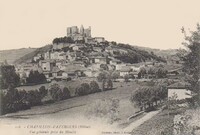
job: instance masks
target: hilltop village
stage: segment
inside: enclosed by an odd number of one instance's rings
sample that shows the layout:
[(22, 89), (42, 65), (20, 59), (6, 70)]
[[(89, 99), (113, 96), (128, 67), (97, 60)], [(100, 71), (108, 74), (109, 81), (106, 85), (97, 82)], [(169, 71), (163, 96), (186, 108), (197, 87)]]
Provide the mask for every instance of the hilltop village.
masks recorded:
[[(91, 27), (85, 29), (82, 25), (79, 29), (77, 26), (67, 27), (67, 33), (65, 37), (57, 38), (54, 39), (50, 49), (43, 53), (39, 53), (30, 60), (20, 64), (15, 65), (15, 69), (17, 74), (19, 74), (22, 84), (25, 84), (29, 75), (31, 71), (37, 71), (44, 74), (48, 82), (55, 80), (59, 81), (60, 80), (75, 79), (79, 77), (96, 77), (104, 70), (110, 71), (110, 70), (118, 72), (118, 79), (122, 78), (122, 81), (125, 76), (129, 76), (129, 79), (142, 78), (156, 78), (155, 73), (143, 74), (139, 72), (143, 68), (153, 70), (152, 68), (157, 67), (166, 67), (166, 63), (150, 58), (148, 60), (139, 62), (139, 63), (135, 62), (129, 63), (125, 62), (119, 58), (119, 54), (127, 54), (128, 50), (121, 48), (114, 41), (110, 42), (106, 41), (104, 37), (92, 37), (91, 32)], [(177, 75), (180, 68), (171, 69), (167, 68), (170, 70), (165, 69), (165, 74), (172, 75)]]
[(184, 61), (179, 58), (177, 53), (173, 55), (164, 55), (168, 57), (163, 57), (155, 52), (136, 47), (128, 44), (118, 43), (114, 41), (108, 41), (103, 37), (93, 37), (91, 33), (91, 27), (86, 28), (82, 27), (73, 26), (66, 29), (66, 36), (62, 37), (57, 37), (53, 39), (52, 44), (41, 47), (27, 53), (15, 61), (13, 65), (6, 61), (1, 63), (0, 82), (2, 104), (0, 109), (0, 115), (13, 117), (20, 116), (30, 118), (36, 115), (40, 117), (45, 117), (44, 113), (53, 118), (59, 118), (71, 117), (76, 118), (80, 116), (88, 121), (91, 118), (97, 118), (104, 119), (109, 123), (115, 123), (121, 128), (132, 131), (132, 122), (137, 124), (138, 120), (146, 122), (147, 126), (139, 130), (134, 130), (135, 134), (140, 134), (144, 132), (148, 132), (152, 127), (159, 127), (161, 132), (165, 132), (164, 129), (173, 131), (171, 127), (177, 114), (180, 114), (192, 104), (196, 104), (194, 99), (196, 94), (192, 91), (192, 87), (186, 80), (191, 77), (184, 70)]

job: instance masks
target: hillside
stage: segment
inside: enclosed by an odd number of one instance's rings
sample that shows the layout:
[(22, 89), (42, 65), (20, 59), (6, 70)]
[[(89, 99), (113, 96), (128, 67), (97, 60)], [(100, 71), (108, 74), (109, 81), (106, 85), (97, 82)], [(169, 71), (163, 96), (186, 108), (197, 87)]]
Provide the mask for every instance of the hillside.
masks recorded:
[(22, 57), (27, 54), (31, 53), (37, 49), (35, 48), (22, 48), (20, 49), (5, 50), (0, 50), (0, 62), (2, 62), (6, 60), (8, 60), (6, 61), (10, 64), (13, 64), (15, 60), (16, 60)]
[[(170, 49), (166, 50), (154, 49), (146, 47), (143, 47), (132, 45), (120, 43), (116, 43), (112, 45), (111, 46), (112, 50), (115, 52), (114, 57), (119, 60), (126, 63), (137, 63), (147, 61), (155, 61), (166, 62), (166, 60), (177, 53), (177, 49)], [(42, 54), (46, 52), (52, 48), (52, 45), (48, 45), (38, 48), (25, 48), (13, 50), (8, 50), (0, 51), (1, 58), (0, 56), (0, 62), (4, 61), (5, 59), (7, 60), (9, 64), (18, 64), (30, 61), (38, 54)]]
[(146, 61), (150, 61), (154, 60), (152, 61), (166, 62), (166, 60), (160, 56), (158, 56), (153, 52), (152, 54), (152, 51), (150, 52), (131, 45), (119, 43), (119, 44), (113, 46), (115, 49), (122, 50), (126, 51), (126, 53), (120, 53), (120, 52), (116, 54), (115, 54), (117, 59), (121, 60), (122, 62), (129, 63), (137, 63)]
[(178, 50), (179, 49), (169, 49), (163, 50), (159, 49), (155, 49), (147, 47), (135, 46), (133, 47), (146, 51), (150, 53), (153, 52), (155, 55), (163, 57), (171, 56), (176, 54)]
[(31, 61), (33, 57), (37, 55), (37, 54), (41, 54), (46, 52), (52, 48), (52, 45), (48, 45), (38, 48), (31, 52), (26, 54), (26, 55), (23, 56), (19, 58), (14, 61), (15, 64), (19, 64), (24, 62)]

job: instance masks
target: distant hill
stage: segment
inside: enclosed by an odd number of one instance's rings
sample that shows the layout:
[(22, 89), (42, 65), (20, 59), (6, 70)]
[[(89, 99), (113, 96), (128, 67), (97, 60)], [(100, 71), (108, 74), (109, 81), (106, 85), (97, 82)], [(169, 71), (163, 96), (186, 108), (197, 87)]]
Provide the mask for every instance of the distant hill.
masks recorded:
[(14, 61), (15, 64), (18, 64), (30, 61), (34, 58), (33, 57), (37, 55), (38, 54), (42, 54), (46, 52), (52, 48), (52, 45), (48, 45), (41, 47), (34, 50), (35, 51), (30, 52), (19, 58)]
[(32, 52), (36, 50), (36, 48), (22, 48), (20, 49), (3, 50), (0, 50), (0, 62), (5, 62), (3, 61), (7, 60), (8, 64), (13, 64), (15, 60), (16, 60), (23, 56)]
[(178, 49), (169, 49), (163, 50), (159, 49), (155, 49), (147, 47), (133, 46), (139, 49), (144, 50), (150, 53), (153, 52), (154, 54), (158, 56), (165, 57), (169, 56), (176, 55), (176, 54), (178, 51)]

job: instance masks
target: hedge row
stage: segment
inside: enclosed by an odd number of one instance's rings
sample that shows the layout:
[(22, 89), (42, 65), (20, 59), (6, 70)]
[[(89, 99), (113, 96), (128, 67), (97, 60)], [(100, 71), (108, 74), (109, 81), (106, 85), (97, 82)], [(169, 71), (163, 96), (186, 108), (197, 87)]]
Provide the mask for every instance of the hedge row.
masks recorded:
[[(71, 95), (69, 89), (66, 87), (62, 88), (57, 84), (52, 84), (49, 89), (46, 89), (45, 86), (41, 86), (39, 89), (27, 91), (23, 90), (19, 90), (14, 88), (10, 88), (4, 91), (0, 91), (0, 97), (1, 101), (0, 102), (0, 106), (1, 110), (0, 111), (0, 115), (2, 115), (8, 113), (14, 112), (31, 108), (33, 106), (40, 105), (44, 102), (48, 102), (51, 101), (53, 102), (67, 99), (71, 97)], [(90, 84), (86, 83), (82, 83), (81, 85), (76, 88), (75, 92), (75, 96), (80, 96), (89, 94), (99, 92), (101, 91), (97, 82), (95, 81), (91, 81)]]
[(81, 96), (93, 93), (100, 92), (101, 91), (97, 82), (95, 81), (91, 81), (90, 84), (86, 83), (82, 83), (81, 85), (76, 88), (75, 92), (75, 96)]

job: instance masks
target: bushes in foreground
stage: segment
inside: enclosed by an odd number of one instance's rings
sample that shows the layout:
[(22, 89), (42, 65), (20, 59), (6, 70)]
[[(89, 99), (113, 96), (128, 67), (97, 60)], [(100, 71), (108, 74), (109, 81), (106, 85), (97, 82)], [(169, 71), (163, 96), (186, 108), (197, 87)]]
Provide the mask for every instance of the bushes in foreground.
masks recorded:
[(56, 101), (64, 100), (65, 99), (70, 98), (70, 92), (68, 88), (66, 87), (65, 86), (62, 90), (61, 88), (58, 84), (54, 83), (56, 84), (52, 84), (50, 87), (49, 92), (53, 100)]
[(200, 108), (195, 108), (197, 109), (190, 109), (185, 111), (185, 112), (181, 114), (175, 115), (174, 120), (174, 127), (173, 125), (174, 131), (174, 135), (199, 135), (200, 133), (200, 129), (199, 131), (200, 127), (199, 118)]
[(41, 105), (42, 104), (41, 99), (42, 101), (42, 94), (37, 90), (30, 90), (32, 91), (28, 91), (27, 94), (26, 99), (30, 106), (31, 107), (32, 106)]
[(41, 87), (40, 90), (32, 90), (28, 91), (28, 92), (24, 90), (20, 90), (20, 91), (14, 88), (10, 88), (4, 91), (0, 91), (0, 97), (1, 101), (0, 102), (1, 110), (1, 114), (4, 114), (14, 112), (21, 110), (29, 109), (29, 108), (33, 106), (42, 104), (41, 99), (47, 94), (43, 92), (46, 90), (45, 87)]
[[(33, 106), (40, 105), (44, 103), (53, 102), (67, 99), (71, 97), (71, 95), (69, 90), (67, 87), (61, 88), (60, 85), (56, 84), (52, 84), (49, 89), (46, 89), (45, 86), (41, 86), (39, 89), (27, 91), (23, 90), (18, 90), (14, 88), (10, 88), (6, 90), (2, 91), (0, 91), (0, 115), (8, 113), (15, 112), (20, 110), (24, 110), (32, 107)], [(88, 84), (89, 83), (83, 83), (78, 87), (76, 88), (75, 92), (75, 96), (81, 96), (93, 93), (99, 92), (101, 91), (97, 82), (96, 81), (92, 81)], [(109, 87), (112, 87), (111, 83)]]
[(91, 81), (90, 84), (90, 92), (93, 93), (100, 92), (101, 91), (97, 82), (95, 81)]
[(66, 87), (65, 86), (62, 90), (58, 84), (54, 84), (50, 87), (49, 91), (44, 87), (46, 86), (41, 86), (39, 89), (27, 91), (23, 90), (18, 90), (14, 88), (10, 88), (4, 91), (0, 91), (0, 115), (8, 113), (14, 112), (31, 108), (33, 106), (40, 105), (43, 103), (42, 100), (43, 98), (48, 96), (50, 95), (53, 100), (53, 101), (57, 101), (66, 99), (70, 98), (70, 92), (68, 88)]
[(83, 83), (78, 87), (76, 88), (75, 95), (77, 96), (81, 96), (85, 95), (90, 94), (90, 87), (88, 83)]
[(21, 93), (23, 92), (18, 92), (18, 90), (16, 89), (10, 89), (7, 91), (0, 91), (1, 96), (0, 100), (1, 98), (1, 114), (4, 114), (13, 112), (17, 111), (21, 109), (24, 109), (29, 108), (29, 104), (25, 102), (27, 101), (25, 99), (24, 101), (24, 96), (22, 95), (25, 95)]
[(112, 123), (118, 120), (119, 116), (118, 118), (119, 112), (119, 100), (117, 99), (105, 99), (107, 100), (103, 99), (105, 100), (97, 100), (93, 103), (90, 105), (89, 106), (87, 110), (86, 111), (86, 116), (89, 118), (98, 118), (106, 120), (108, 123)]

